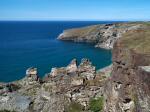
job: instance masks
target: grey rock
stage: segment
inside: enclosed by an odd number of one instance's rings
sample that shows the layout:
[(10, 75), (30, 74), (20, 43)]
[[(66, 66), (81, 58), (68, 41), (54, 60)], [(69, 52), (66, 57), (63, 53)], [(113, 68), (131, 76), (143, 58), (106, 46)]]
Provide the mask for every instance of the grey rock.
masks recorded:
[(27, 112), (29, 108), (31, 101), (29, 97), (27, 96), (22, 95), (17, 93), (9, 93), (9, 94), (2, 96), (0, 96), (0, 109), (3, 110), (8, 110), (13, 111), (14, 110), (18, 112)]

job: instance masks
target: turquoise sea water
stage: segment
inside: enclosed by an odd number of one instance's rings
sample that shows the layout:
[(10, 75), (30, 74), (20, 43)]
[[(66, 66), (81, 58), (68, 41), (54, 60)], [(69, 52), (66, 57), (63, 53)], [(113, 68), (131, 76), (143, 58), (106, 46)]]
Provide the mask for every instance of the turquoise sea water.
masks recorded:
[(79, 21), (81, 22), (73, 21), (69, 22), (59, 21), (49, 21), (42, 22), (38, 21), (34, 22), (29, 21), (24, 22), (22, 21), (18, 22), (14, 21), (1, 21), (0, 24), (0, 82), (5, 82), (17, 80), (25, 76), (25, 70), (29, 67), (37, 67), (39, 72), (39, 74), (42, 78), (42, 76), (46, 75), (44, 74), (50, 72), (52, 67), (59, 67), (66, 66), (72, 59), (77, 58), (79, 62), (83, 58), (89, 58), (97, 68), (98, 69), (106, 66), (110, 64), (111, 62), (111, 51), (95, 48), (94, 49), (93, 45), (82, 43), (65, 42), (56, 39), (59, 34), (64, 30), (66, 29), (85, 26), (97, 24), (108, 23), (113, 23), (111, 22), (87, 22)]

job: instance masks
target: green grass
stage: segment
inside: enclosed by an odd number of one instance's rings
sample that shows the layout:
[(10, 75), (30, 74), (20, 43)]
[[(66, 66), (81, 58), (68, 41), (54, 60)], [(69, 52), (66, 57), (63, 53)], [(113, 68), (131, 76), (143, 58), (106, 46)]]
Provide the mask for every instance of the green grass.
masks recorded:
[(101, 112), (103, 110), (104, 102), (104, 97), (100, 97), (96, 99), (94, 98), (91, 99), (89, 105), (89, 109), (93, 112)]

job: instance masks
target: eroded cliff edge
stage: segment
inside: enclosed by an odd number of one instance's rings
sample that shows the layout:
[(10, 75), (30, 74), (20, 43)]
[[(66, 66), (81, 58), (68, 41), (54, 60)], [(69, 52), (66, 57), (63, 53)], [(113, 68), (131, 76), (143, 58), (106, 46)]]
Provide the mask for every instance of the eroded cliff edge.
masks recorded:
[(38, 76), (38, 72), (36, 68), (29, 68), (26, 72), (26, 76), (22, 79), (18, 81), (7, 83), (0, 83), (0, 112), (6, 110), (20, 112), (97, 112), (101, 111), (106, 112), (149, 112), (150, 108), (150, 23), (136, 23), (137, 25), (141, 24), (141, 27), (126, 31), (122, 34), (121, 38), (119, 38), (114, 42), (113, 51), (112, 49), (113, 55), (112, 59), (114, 64), (99, 71), (96, 71), (95, 66), (87, 59), (83, 59), (78, 66), (76, 59), (72, 60), (68, 66), (59, 68), (52, 68), (51, 72), (49, 73), (41, 80)]
[(123, 37), (118, 40), (114, 45), (113, 52), (113, 67), (111, 79), (107, 84), (107, 86), (105, 86), (105, 96), (106, 100), (105, 109), (104, 107), (105, 112), (149, 112), (150, 110), (150, 28), (148, 25), (146, 28), (138, 30), (130, 31), (123, 35)]

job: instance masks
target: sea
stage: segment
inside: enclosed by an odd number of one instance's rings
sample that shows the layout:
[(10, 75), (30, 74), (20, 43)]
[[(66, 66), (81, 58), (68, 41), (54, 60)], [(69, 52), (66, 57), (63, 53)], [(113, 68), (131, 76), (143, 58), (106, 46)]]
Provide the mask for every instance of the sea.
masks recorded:
[(79, 64), (82, 58), (87, 58), (91, 60), (93, 64), (98, 69), (102, 68), (111, 64), (111, 51), (98, 48), (94, 48), (94, 45), (85, 43), (77, 43), (66, 41), (57, 40), (58, 35), (67, 29), (82, 27), (92, 25), (108, 23), (114, 23), (111, 21), (0, 21), (0, 82), (8, 82), (18, 80), (24, 77), (26, 69), (30, 67), (35, 67), (38, 69), (38, 73), (40, 77), (43, 77), (45, 74), (50, 72), (52, 67), (63, 67), (68, 65), (72, 59), (77, 58)]

